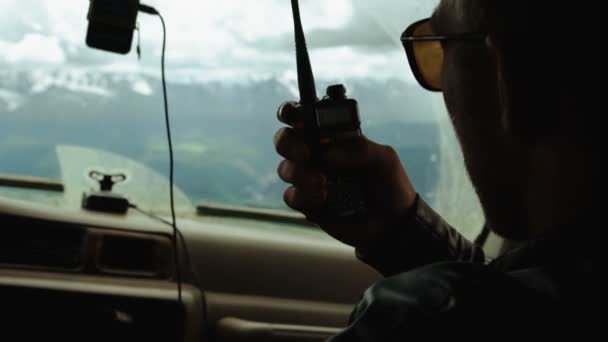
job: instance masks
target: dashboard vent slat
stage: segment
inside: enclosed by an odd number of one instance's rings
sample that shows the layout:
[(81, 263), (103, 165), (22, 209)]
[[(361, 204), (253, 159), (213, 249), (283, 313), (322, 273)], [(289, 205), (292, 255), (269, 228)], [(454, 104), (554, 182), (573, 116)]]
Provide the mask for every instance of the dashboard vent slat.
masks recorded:
[(60, 227), (45, 223), (34, 223), (30, 222), (20, 224), (11, 224), (9, 229), (1, 229), (0, 246), (0, 265), (9, 266), (73, 270), (79, 269), (83, 264), (83, 240), (85, 236), (85, 229)]

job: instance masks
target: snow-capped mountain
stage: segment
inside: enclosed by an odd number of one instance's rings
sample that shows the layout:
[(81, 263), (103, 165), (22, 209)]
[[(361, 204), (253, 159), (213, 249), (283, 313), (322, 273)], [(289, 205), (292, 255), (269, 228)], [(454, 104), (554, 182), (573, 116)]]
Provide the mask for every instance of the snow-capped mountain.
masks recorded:
[[(56, 70), (6, 71), (0, 73), (0, 172), (51, 177), (60, 177), (54, 149), (57, 144), (68, 144), (103, 149), (135, 159), (161, 172), (166, 173), (166, 146), (161, 85), (155, 74), (57, 69)], [(177, 182), (193, 199), (267, 206), (280, 206), (283, 186), (275, 172), (278, 157), (272, 149), (272, 136), (281, 125), (276, 119), (276, 110), (281, 102), (298, 98), (294, 93), (295, 79), (274, 78), (233, 82), (201, 81), (192, 77), (181, 80), (171, 79), (168, 85), (177, 162)], [(346, 80), (351, 95), (359, 100), (366, 134), (379, 141), (395, 146), (407, 159), (411, 176), (419, 182), (421, 190), (430, 193), (436, 181), (436, 166), (439, 132), (432, 118), (434, 113), (429, 101), (421, 100), (414, 85), (401, 81), (356, 80)]]
[[(55, 101), (80, 97), (84, 101), (90, 100), (94, 103), (101, 102), (115, 106), (129, 107), (133, 105), (125, 102), (136, 102), (142, 105), (147, 101), (156, 104), (163, 94), (158, 75), (151, 71), (141, 72), (130, 72), (95, 70), (88, 68), (72, 68), (50, 69), (46, 68), (24, 71), (0, 70), (0, 113), (17, 111), (20, 107), (38, 102), (52, 92)], [(198, 76), (194, 70), (189, 73), (182, 70), (174, 73), (168, 71), (168, 88), (172, 105), (179, 107), (185, 102), (203, 109), (214, 109), (203, 114), (213, 116), (217, 113), (234, 112), (234, 115), (245, 115), (244, 108), (267, 108), (273, 111), (282, 101), (298, 99), (296, 76), (289, 73), (273, 78), (249, 79), (221, 81), (210, 81)], [(426, 94), (413, 84), (399, 80), (377, 80), (360, 78), (341, 80), (347, 86), (350, 96), (355, 98), (360, 102), (362, 115), (364, 120), (370, 119), (384, 121), (395, 119), (405, 121), (434, 121), (438, 116)], [(321, 96), (327, 85), (338, 82), (338, 80), (321, 80), (318, 84), (318, 92)], [(67, 103), (57, 110), (71, 111)], [(235, 103), (239, 103), (242, 108), (235, 108)], [(46, 106), (47, 110), (54, 108)], [(89, 108), (94, 112), (96, 108)]]

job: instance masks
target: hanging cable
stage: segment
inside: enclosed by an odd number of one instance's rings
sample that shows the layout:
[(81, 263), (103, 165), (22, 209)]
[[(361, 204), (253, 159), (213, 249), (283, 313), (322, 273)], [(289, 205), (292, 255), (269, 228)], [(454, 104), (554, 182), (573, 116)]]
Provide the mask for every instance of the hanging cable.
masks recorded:
[[(191, 270), (193, 280), (198, 288), (202, 290), (202, 284), (199, 276), (195, 269), (189, 249), (186, 243), (185, 238), (182, 232), (178, 229), (177, 233), (179, 237), (180, 243), (182, 244), (186, 260), (185, 261), (188, 266), (188, 269)], [(130, 203), (129, 206), (132, 209), (150, 218), (168, 226), (173, 228), (172, 222), (166, 220), (161, 217), (147, 211), (143, 210), (134, 204)]]
[(169, 192), (170, 198), (171, 224), (173, 231), (172, 241), (173, 245), (176, 271), (176, 280), (178, 292), (178, 299), (179, 303), (182, 303), (182, 298), (181, 269), (179, 260), (178, 241), (178, 230), (176, 220), (174, 193), (174, 155), (171, 131), (169, 110), (168, 101), (165, 72), (165, 64), (166, 42), (167, 35), (165, 22), (163, 17), (157, 9), (143, 4), (140, 4), (139, 10), (145, 13), (158, 16), (162, 24), (163, 36), (161, 58), (161, 73), (163, 94), (164, 102), (165, 122), (168, 145), (169, 153), (169, 177), (170, 187)]

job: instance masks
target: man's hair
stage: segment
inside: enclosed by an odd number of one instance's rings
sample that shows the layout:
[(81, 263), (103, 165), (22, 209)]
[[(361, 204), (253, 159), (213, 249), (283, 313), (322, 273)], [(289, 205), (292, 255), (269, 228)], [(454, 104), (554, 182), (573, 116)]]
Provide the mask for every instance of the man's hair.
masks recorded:
[[(540, 107), (534, 109), (536, 115), (524, 119), (534, 121), (535, 130), (562, 115), (560, 122), (570, 122), (574, 125), (582, 125), (581, 133), (593, 128), (598, 129), (597, 122), (592, 116), (599, 117), (595, 112), (600, 111), (605, 103), (603, 91), (606, 73), (606, 63), (603, 51), (604, 30), (601, 26), (605, 13), (596, 2), (585, 1), (581, 2), (520, 0), (478, 0), (478, 4), (483, 4), (488, 30), (495, 35), (508, 59), (532, 82), (535, 90), (535, 101)], [(567, 112), (573, 108), (562, 110), (551, 105), (560, 106), (565, 98), (576, 106), (576, 113)], [(571, 116), (578, 113), (579, 118)]]

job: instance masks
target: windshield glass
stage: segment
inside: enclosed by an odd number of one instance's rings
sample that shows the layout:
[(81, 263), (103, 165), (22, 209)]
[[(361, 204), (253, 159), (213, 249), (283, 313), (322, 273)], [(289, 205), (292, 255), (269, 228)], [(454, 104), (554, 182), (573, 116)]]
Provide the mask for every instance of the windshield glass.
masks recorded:
[[(0, 29), (0, 175), (32, 176), (61, 179), (66, 186), (66, 192), (58, 195), (0, 187), (0, 195), (70, 207), (78, 207), (81, 192), (94, 186), (86, 176), (91, 168), (98, 167), (110, 172), (115, 168), (131, 174), (130, 183), (116, 189), (143, 202), (166, 200), (168, 165), (160, 79), (161, 26), (156, 17), (139, 15), (141, 34), (141, 60), (135, 55), (136, 34), (131, 55), (117, 55), (90, 49), (85, 46), (88, 0), (0, 0), (3, 13)], [(279, 126), (274, 113), (281, 102), (298, 98), (297, 94), (290, 1), (269, 0), (247, 1), (148, 0), (165, 16), (168, 29), (167, 62), (168, 87), (176, 157), (176, 186), (186, 209), (203, 202), (255, 207), (286, 209), (281, 199), (285, 186), (275, 174), (279, 158), (272, 147), (272, 137)], [(401, 32), (413, 21), (430, 15), (437, 1), (419, 0), (370, 1), (366, 0), (308, 0), (300, 4), (319, 93), (323, 93), (327, 85), (340, 82), (346, 84), (350, 96), (359, 100), (364, 133), (373, 140), (395, 146), (421, 195), (445, 217), (470, 237), (480, 230), (483, 221), (477, 200), (466, 177), (461, 156), (440, 95), (427, 92), (415, 82), (399, 40)], [(160, 212), (168, 210), (167, 202), (139, 203)]]

